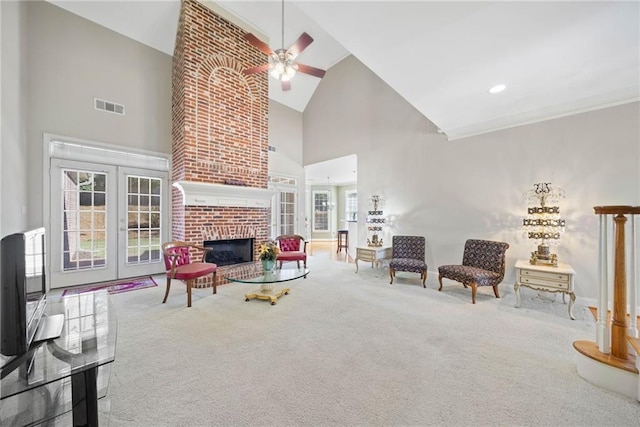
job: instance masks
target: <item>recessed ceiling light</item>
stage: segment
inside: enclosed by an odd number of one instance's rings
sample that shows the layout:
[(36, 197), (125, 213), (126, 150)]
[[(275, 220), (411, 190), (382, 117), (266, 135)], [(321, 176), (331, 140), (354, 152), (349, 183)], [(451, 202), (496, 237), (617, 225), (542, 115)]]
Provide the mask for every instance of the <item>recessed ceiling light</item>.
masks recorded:
[(503, 84), (498, 84), (500, 85), (493, 86), (493, 87), (489, 89), (489, 93), (494, 94), (504, 91), (506, 88), (507, 87)]

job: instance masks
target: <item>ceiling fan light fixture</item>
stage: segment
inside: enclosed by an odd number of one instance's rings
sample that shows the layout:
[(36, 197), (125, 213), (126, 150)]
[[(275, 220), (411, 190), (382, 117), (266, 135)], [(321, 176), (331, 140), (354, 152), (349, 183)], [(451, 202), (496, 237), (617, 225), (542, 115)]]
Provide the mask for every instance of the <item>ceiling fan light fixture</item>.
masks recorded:
[(290, 79), (294, 77), (296, 73), (296, 71), (294, 67), (290, 65), (288, 65), (285, 67), (285, 71), (283, 75), (283, 76), (287, 76)]
[(271, 68), (270, 72), (271, 76), (279, 80), (281, 76), (285, 73), (285, 65), (281, 62), (277, 62), (279, 63), (270, 64), (270, 68)]
[[(313, 42), (313, 38), (304, 31), (293, 44), (287, 49), (281, 48), (273, 50), (265, 43), (251, 33), (244, 34), (245, 39), (252, 45), (267, 55), (268, 63), (260, 66), (249, 68), (243, 71), (245, 75), (249, 75), (262, 72), (268, 70), (270, 75), (274, 78), (282, 82), (282, 90), (286, 91), (291, 89), (291, 79), (299, 72), (320, 78), (324, 78), (325, 70), (294, 62), (295, 58)], [(284, 43), (284, 0), (282, 0), (282, 40)]]

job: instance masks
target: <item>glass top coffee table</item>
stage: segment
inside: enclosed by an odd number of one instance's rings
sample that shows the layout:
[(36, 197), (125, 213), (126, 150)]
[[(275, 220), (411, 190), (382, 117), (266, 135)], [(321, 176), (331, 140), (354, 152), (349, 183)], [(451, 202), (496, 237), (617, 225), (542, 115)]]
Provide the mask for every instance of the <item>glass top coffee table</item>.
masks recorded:
[(262, 263), (259, 261), (239, 264), (230, 268), (224, 272), (224, 278), (232, 282), (252, 284), (260, 285), (260, 289), (255, 292), (245, 294), (245, 302), (252, 299), (269, 300), (271, 305), (275, 305), (279, 296), (286, 295), (291, 291), (288, 287), (284, 287), (276, 289), (277, 284), (301, 278), (305, 278), (309, 274), (310, 270), (306, 268), (293, 268), (275, 269), (271, 271), (263, 271)]

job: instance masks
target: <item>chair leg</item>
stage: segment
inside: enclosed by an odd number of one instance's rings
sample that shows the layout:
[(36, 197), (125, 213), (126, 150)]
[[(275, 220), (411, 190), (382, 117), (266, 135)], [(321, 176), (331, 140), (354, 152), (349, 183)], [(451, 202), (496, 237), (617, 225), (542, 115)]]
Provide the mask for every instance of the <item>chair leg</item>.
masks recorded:
[(494, 286), (493, 287), (494, 293), (496, 297), (496, 298), (500, 298), (499, 291), (497, 285), (496, 285)]
[(421, 277), (424, 289), (425, 287), (426, 289), (426, 284), (427, 272), (425, 269), (422, 273), (421, 271)]
[(389, 269), (390, 279), (390, 284), (393, 284), (393, 281), (395, 273), (394, 269), (390, 267)]
[(188, 280), (187, 282), (186, 280), (187, 291), (188, 307), (191, 307), (192, 299), (192, 284), (193, 280)]
[(171, 278), (169, 277), (167, 277), (166, 284), (166, 290), (164, 298), (162, 302), (162, 303), (166, 303), (167, 298), (168, 298), (170, 287), (171, 282)]
[(297, 265), (297, 268), (300, 269), (300, 267), (299, 260), (296, 261)]
[(213, 294), (217, 294), (217, 283), (216, 278), (217, 280), (216, 272), (215, 270), (212, 274), (213, 283), (212, 281), (213, 289)]
[(441, 291), (443, 286), (442, 283), (442, 276), (443, 278), (442, 274), (439, 274), (438, 278), (439, 284), (439, 289), (437, 290)]
[(470, 283), (470, 284), (472, 291), (472, 303), (475, 304), (476, 304), (476, 298), (477, 284), (474, 282)]

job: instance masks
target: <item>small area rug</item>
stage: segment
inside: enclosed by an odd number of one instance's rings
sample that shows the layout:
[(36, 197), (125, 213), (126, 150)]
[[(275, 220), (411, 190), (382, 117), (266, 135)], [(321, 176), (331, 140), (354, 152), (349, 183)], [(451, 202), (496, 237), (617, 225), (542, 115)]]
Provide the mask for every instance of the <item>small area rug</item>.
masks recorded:
[(126, 292), (134, 290), (157, 286), (157, 284), (152, 277), (148, 276), (143, 276), (145, 277), (131, 278), (115, 281), (100, 283), (67, 289), (63, 293), (62, 295), (78, 294), (83, 293), (97, 291), (95, 290), (107, 289), (108, 293), (111, 294)]

